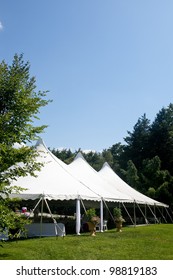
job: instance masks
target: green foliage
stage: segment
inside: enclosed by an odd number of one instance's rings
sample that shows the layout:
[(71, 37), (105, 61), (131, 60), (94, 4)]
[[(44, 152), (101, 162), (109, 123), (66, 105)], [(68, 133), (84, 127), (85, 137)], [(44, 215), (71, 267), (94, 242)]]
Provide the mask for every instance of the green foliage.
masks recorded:
[(118, 219), (119, 218), (122, 216), (121, 209), (117, 207), (116, 207), (114, 208), (113, 209), (113, 214), (114, 218)]
[(85, 217), (87, 221), (91, 221), (93, 217), (96, 217), (96, 212), (95, 208), (92, 208), (88, 209), (85, 213), (84, 217)]
[(87, 162), (91, 165), (92, 165), (93, 168), (98, 171), (102, 166), (104, 162), (104, 160), (101, 154), (96, 152), (92, 152), (92, 151), (86, 154), (84, 154), (84, 156)]
[(150, 198), (156, 199), (156, 191), (154, 187), (150, 187), (147, 192), (147, 194), (146, 192), (147, 196), (152, 197)]
[[(43, 99), (47, 93), (43, 92), (35, 92), (36, 86), (34, 77), (29, 78), (29, 70), (30, 66), (28, 62), (26, 64), (23, 60), (23, 55), (15, 55), (11, 66), (7, 65), (4, 60), (0, 65), (0, 132), (1, 130), (0, 139), (0, 191), (7, 193), (12, 191), (4, 187), (9, 185), (12, 178), (13, 180), (18, 176), (24, 176), (29, 173), (33, 175), (34, 170), (40, 166), (33, 161), (36, 155), (35, 151), (32, 147), (24, 146), (23, 145), (37, 138), (38, 134), (41, 133), (46, 126), (33, 126), (33, 118), (38, 118), (37, 115), (39, 108), (46, 105), (48, 101)], [(23, 167), (16, 164), (20, 162), (23, 162)], [(18, 143), (20, 148), (15, 148), (15, 143)]]
[(124, 218), (123, 220), (121, 209), (117, 207), (116, 207), (114, 208), (113, 209), (113, 215), (116, 222), (125, 222)]
[(54, 148), (52, 149), (49, 148), (52, 153), (58, 158), (65, 162), (66, 164), (70, 164), (73, 160), (74, 159), (74, 155), (70, 149), (66, 150), (68, 149), (64, 149), (60, 150)]
[(141, 118), (140, 117), (135, 125), (134, 124), (133, 132), (128, 132), (128, 136), (124, 138), (124, 139), (127, 144), (124, 148), (124, 152), (123, 155), (125, 161), (126, 159), (126, 162), (131, 159), (137, 168), (140, 168), (143, 160), (148, 157), (149, 153), (148, 149), (148, 145), (150, 133), (150, 121), (147, 119), (145, 113)]
[(126, 170), (121, 170), (122, 172), (125, 176), (126, 180), (130, 186), (131, 186), (136, 189), (138, 189), (139, 185), (139, 178), (137, 169), (132, 160), (129, 160), (127, 164), (127, 170), (125, 171)]
[[(43, 132), (45, 125), (37, 126), (33, 126), (33, 120), (38, 118), (39, 108), (48, 104), (49, 101), (45, 100), (46, 92), (36, 91), (36, 81), (34, 77), (30, 77), (29, 71), (30, 67), (29, 62), (24, 63), (23, 55), (18, 55), (16, 54), (11, 65), (8, 65), (4, 60), (0, 64), (0, 139), (0, 206), (1, 204), (0, 212), (0, 216), (3, 216), (3, 222), (6, 218), (6, 224), (11, 223), (10, 219), (14, 219), (12, 212), (8, 211), (8, 204), (4, 205), (4, 197), (8, 197), (10, 193), (15, 191), (20, 192), (21, 188), (17, 186), (13, 187), (10, 186), (10, 182), (20, 176), (25, 176), (28, 174), (34, 175), (34, 170), (41, 168), (40, 164), (35, 162), (34, 160), (37, 155), (35, 149), (31, 146), (24, 145), (38, 138), (39, 133)], [(18, 144), (18, 148), (16, 147), (16, 143)], [(3, 213), (7, 213), (6, 217)]]
[[(173, 149), (173, 104), (171, 104), (166, 108), (162, 108), (156, 116), (156, 117), (152, 124), (145, 114), (137, 120), (137, 122), (134, 126), (132, 132), (128, 131), (128, 135), (124, 139), (126, 144), (117, 143), (113, 144), (110, 148), (106, 149), (99, 153), (97, 152), (91, 152), (87, 154), (84, 154), (84, 158), (95, 170), (99, 171), (106, 160), (116, 173), (131, 186), (139, 191), (160, 201), (173, 206)], [(56, 155), (67, 163), (70, 163), (74, 158), (77, 152), (73, 153), (70, 152), (68, 157), (67, 150), (64, 157), (64, 151), (53, 151)]]
[(156, 116), (155, 120), (151, 126), (150, 143), (151, 155), (154, 156), (158, 155), (161, 161), (161, 165), (162, 169), (166, 169), (167, 170), (173, 175), (173, 168), (172, 170), (173, 162), (173, 104), (171, 104), (166, 108), (162, 108)]
[(3, 232), (7, 227), (9, 234), (9, 236), (12, 240), (12, 238), (16, 238), (20, 237), (20, 231), (24, 233), (25, 233), (25, 225), (31, 222), (23, 215), (18, 215), (9, 207), (10, 201), (7, 199), (4, 200), (1, 200), (0, 205), (0, 232)]

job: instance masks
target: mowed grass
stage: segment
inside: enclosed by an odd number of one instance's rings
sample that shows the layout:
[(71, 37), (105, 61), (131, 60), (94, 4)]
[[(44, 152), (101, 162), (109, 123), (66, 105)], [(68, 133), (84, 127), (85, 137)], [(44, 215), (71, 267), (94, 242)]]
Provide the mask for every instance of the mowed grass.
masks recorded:
[(60, 237), (38, 238), (21, 240), (1, 243), (4, 247), (0, 247), (0, 259), (3, 260), (173, 260), (173, 224), (160, 224), (158, 225), (142, 226), (134, 228), (135, 227), (124, 227), (123, 232), (118, 233), (114, 230), (109, 230), (103, 233), (97, 232), (96, 237), (91, 237), (88, 232), (79, 236), (75, 235), (68, 235), (64, 238)]

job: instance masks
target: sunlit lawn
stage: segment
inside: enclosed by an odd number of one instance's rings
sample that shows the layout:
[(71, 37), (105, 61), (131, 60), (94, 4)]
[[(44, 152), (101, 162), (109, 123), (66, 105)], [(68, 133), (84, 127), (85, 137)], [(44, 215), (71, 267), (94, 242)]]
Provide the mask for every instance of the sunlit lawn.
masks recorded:
[(110, 230), (103, 233), (97, 233), (95, 237), (90, 237), (88, 232), (79, 236), (75, 235), (68, 235), (64, 238), (60, 237), (38, 238), (7, 242), (0, 243), (4, 246), (0, 248), (0, 260), (33, 260), (31, 259), (39, 260), (88, 260), (119, 260), (167, 260), (165, 259), (173, 260), (173, 224), (161, 224), (159, 225), (141, 226), (136, 228), (130, 227), (124, 227), (122, 233), (118, 233), (114, 230)]

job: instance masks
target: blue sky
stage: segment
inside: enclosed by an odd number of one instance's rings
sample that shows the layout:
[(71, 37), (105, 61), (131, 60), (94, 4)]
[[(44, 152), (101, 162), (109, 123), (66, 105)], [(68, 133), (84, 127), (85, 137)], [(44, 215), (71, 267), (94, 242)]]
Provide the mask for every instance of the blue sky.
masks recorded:
[(118, 142), (123, 142), (123, 138), (127, 136), (127, 130), (132, 131), (137, 120), (145, 113), (152, 122), (159, 110), (164, 106), (168, 106), (173, 100), (173, 0), (167, 0), (90, 0), (31, 0), (27, 1), (19, 0), (14, 1), (10, 0), (4, 1), (0, 0), (0, 62), (4, 59), (10, 64), (15, 53), (23, 53), (25, 61), (29, 60), (31, 67), (30, 74), (36, 76), (36, 83), (39, 90), (49, 90), (48, 98), (54, 101), (41, 110), (39, 115), (40, 119), (39, 124), (45, 124), (49, 126), (41, 136), (49, 147), (54, 148), (90, 149), (98, 151), (108, 148)]

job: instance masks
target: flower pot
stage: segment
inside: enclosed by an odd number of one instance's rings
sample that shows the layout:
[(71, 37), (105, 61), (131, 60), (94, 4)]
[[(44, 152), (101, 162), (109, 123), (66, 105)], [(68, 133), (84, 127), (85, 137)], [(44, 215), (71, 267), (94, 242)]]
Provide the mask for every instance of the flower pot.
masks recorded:
[(91, 222), (87, 222), (89, 231), (90, 231), (90, 235), (93, 236), (97, 235), (96, 234), (96, 229), (95, 224)]
[(120, 221), (116, 221), (116, 231), (118, 232), (122, 232), (122, 222)]

